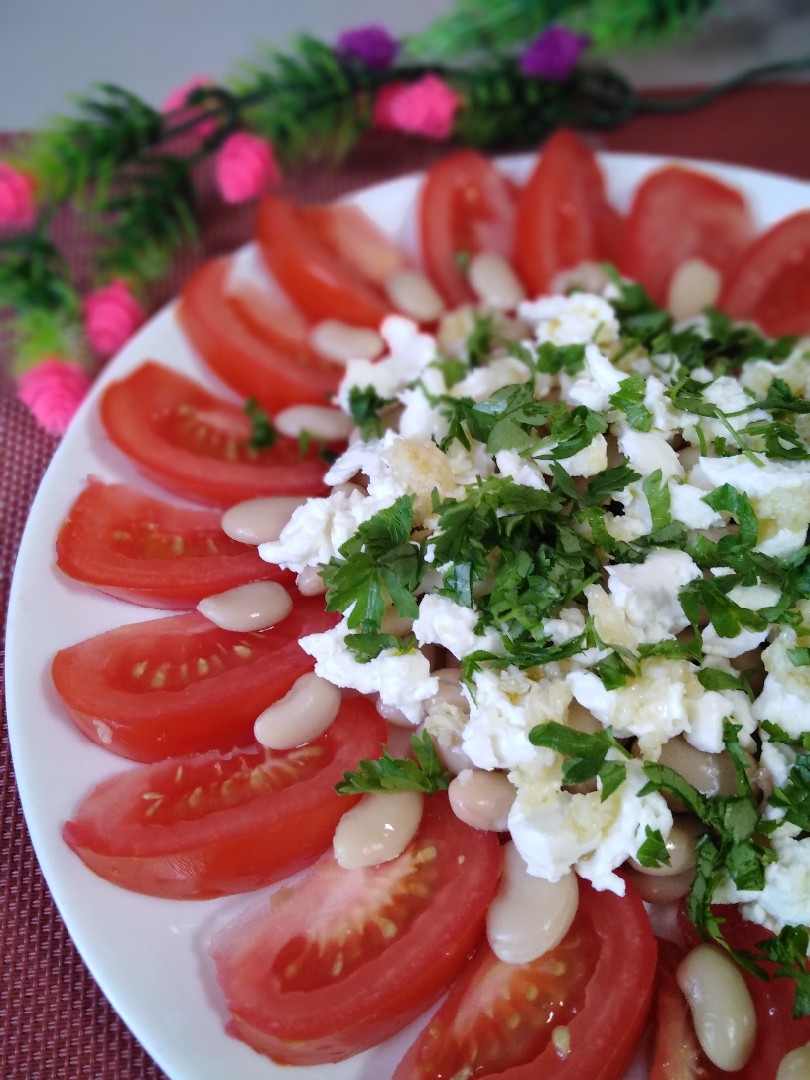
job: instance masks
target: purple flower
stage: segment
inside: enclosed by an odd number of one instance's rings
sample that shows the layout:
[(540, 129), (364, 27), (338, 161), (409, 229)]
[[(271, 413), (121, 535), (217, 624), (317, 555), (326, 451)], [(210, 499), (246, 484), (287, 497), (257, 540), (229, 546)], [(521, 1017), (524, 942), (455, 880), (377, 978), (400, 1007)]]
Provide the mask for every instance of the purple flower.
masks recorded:
[(590, 45), (590, 36), (569, 30), (565, 27), (552, 25), (542, 32), (538, 38), (524, 50), (520, 58), (520, 68), (527, 77), (543, 78), (553, 82), (563, 82), (567, 80), (577, 65), (580, 56)]
[(371, 68), (381, 70), (389, 67), (399, 51), (399, 44), (384, 27), (376, 24), (343, 31), (339, 37), (337, 47), (339, 52), (346, 56), (359, 60)]

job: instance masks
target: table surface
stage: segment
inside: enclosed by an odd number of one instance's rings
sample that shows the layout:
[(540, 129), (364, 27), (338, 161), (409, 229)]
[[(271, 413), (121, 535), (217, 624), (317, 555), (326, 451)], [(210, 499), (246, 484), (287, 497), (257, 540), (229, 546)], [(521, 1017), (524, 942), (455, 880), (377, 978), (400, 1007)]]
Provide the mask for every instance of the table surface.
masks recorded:
[[(111, 1009), (81, 961), (50, 898), (29, 842), (16, 791), (3, 715), (0, 761), (0, 1076), (8, 1080), (159, 1080), (163, 1076)], [(810, 113), (810, 83), (744, 88), (690, 115), (636, 119), (614, 133), (589, 134), (590, 142), (602, 149), (693, 156), (764, 168), (810, 180), (810, 146), (806, 138), (806, 118)], [(14, 396), (0, 327), (0, 509), (0, 598), (4, 626), (11, 573), (27, 511), (58, 441), (43, 434)], [(285, 181), (288, 192), (303, 199), (317, 200), (426, 166), (444, 150), (417, 140), (377, 135), (369, 137), (338, 170), (321, 168), (292, 175)], [(252, 219), (251, 207), (229, 212), (214, 207), (205, 216), (204, 255), (229, 249), (248, 236)], [(63, 235), (69, 256), (79, 251), (81, 236)], [(179, 262), (175, 288), (193, 266), (189, 257)]]

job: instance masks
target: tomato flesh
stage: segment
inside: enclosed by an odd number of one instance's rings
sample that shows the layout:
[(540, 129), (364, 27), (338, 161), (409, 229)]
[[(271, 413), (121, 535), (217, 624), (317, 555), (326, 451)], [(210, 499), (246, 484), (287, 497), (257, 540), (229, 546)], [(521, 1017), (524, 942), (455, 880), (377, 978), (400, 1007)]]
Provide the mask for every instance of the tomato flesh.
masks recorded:
[(719, 307), (733, 319), (749, 319), (757, 322), (765, 333), (773, 337), (810, 334), (810, 210), (797, 213), (777, 223), (751, 243), (728, 278), (719, 300)]
[(93, 871), (113, 883), (138, 892), (175, 899), (207, 898), (259, 888), (301, 870), (328, 848), (340, 817), (358, 798), (337, 795), (333, 786), (362, 758), (378, 756), (385, 737), (385, 725), (371, 702), (357, 697), (345, 700), (334, 723), (319, 739), (288, 751), (273, 751), (255, 745), (236, 751), (170, 759), (157, 765), (131, 769), (101, 784), (84, 800), (62, 832), (67, 843)]
[(324, 611), (322, 598), (297, 598), (292, 612), (277, 625), (265, 631), (240, 634), (220, 629), (196, 612), (123, 626), (58, 651), (52, 666), (53, 682), (74, 722), (87, 737), (115, 754), (150, 763), (169, 757), (217, 749), (228, 750), (251, 743), (254, 721), (260, 712), (285, 694), (299, 677), (312, 669), (314, 662), (297, 643), (302, 636), (327, 630), (339, 621), (335, 615)]
[(164, 608), (192, 608), (205, 597), (254, 580), (272, 580), (292, 587), (295, 576), (261, 559), (256, 548), (234, 541), (222, 531), (220, 511), (170, 505), (124, 484), (107, 484), (92, 478), (72, 506), (57, 536), (57, 565), (68, 576), (131, 603)]
[(275, 196), (266, 196), (261, 203), (257, 223), (257, 237), (263, 257), (276, 280), (301, 309), (313, 320), (336, 319), (342, 322), (377, 329), (384, 318), (391, 313), (391, 305), (378, 287), (324, 240), (322, 226), (316, 219), (314, 225), (308, 220), (306, 210), (285, 199)]
[(681, 165), (670, 165), (651, 173), (637, 188), (625, 224), (619, 267), (625, 276), (643, 285), (650, 296), (660, 306), (666, 306), (670, 284), (677, 269), (689, 259), (699, 259), (713, 267), (724, 277), (732, 270), (753, 233), (753, 223), (746, 201), (740, 192), (712, 177)]
[(275, 304), (257, 288), (244, 285), (230, 297), (226, 292), (231, 260), (222, 258), (205, 262), (193, 275), (184, 289), (178, 309), (178, 318), (187, 335), (208, 366), (233, 389), (245, 398), (254, 397), (270, 415), (292, 405), (308, 403), (326, 405), (337, 390), (342, 373), (340, 367), (319, 358), (307, 344), (308, 324), (295, 309), (280, 302)]
[[(644, 1025), (651, 1000), (655, 970), (656, 946), (643, 904), (631, 885), (622, 899), (610, 892), (597, 892), (581, 880), (578, 912), (570, 930), (560, 946), (529, 964), (507, 964), (497, 959), (485, 943), (397, 1068), (393, 1080), (451, 1080), (455, 1077), (501, 1077), (505, 1080), (532, 1080), (537, 1077), (572, 1080), (615, 1080), (623, 1074)], [(561, 1054), (552, 1041), (554, 1029), (568, 1028), (569, 1053)]]
[(427, 798), (418, 835), (398, 859), (367, 869), (344, 871), (329, 852), (302, 879), (279, 891), (258, 910), (247, 914), (215, 937), (212, 949), (218, 977), (233, 1017), (232, 1032), (276, 1061), (302, 1065), (341, 1060), (396, 1033), (434, 1001), (464, 964), (483, 929), (485, 914), (500, 872), (501, 852), (496, 834), (476, 831), (457, 820), (443, 793)]
[(510, 259), (512, 253), (516, 207), (516, 190), (514, 184), (500, 172), (494, 163), (475, 151), (463, 150), (444, 158), (431, 168), (422, 185), (419, 200), (419, 224), (421, 249), (425, 270), (448, 304), (455, 307), (476, 299), (460, 263), (481, 252), (492, 251)]
[(313, 446), (302, 456), (296, 439), (279, 437), (270, 448), (257, 450), (250, 446), (251, 424), (242, 407), (211, 395), (197, 383), (154, 362), (147, 362), (123, 379), (107, 387), (100, 402), (101, 419), (113, 443), (128, 456), (142, 473), (162, 486), (197, 501), (224, 507), (252, 497), (279, 495), (323, 495), (326, 490), (322, 480), (327, 466)]
[(616, 261), (621, 225), (620, 216), (608, 202), (603, 174), (594, 154), (569, 130), (560, 130), (548, 140), (520, 195), (515, 230), (515, 261), (523, 279), (536, 296), (547, 292), (557, 274), (586, 262)]

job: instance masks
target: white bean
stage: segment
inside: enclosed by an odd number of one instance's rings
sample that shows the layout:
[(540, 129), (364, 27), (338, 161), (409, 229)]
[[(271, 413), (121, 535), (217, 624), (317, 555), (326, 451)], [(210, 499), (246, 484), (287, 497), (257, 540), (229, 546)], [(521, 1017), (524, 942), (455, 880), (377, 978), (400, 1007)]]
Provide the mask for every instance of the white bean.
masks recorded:
[(690, 258), (681, 263), (677, 268), (670, 282), (666, 306), (676, 322), (693, 317), (714, 304), (717, 300), (722, 282), (721, 274), (713, 267), (699, 258)]
[(415, 270), (401, 269), (390, 275), (384, 283), (389, 300), (403, 314), (421, 323), (434, 322), (446, 311), (444, 302), (430, 280), (423, 274)]
[(570, 872), (554, 883), (529, 875), (524, 861), (511, 841), (504, 845), (504, 861), (502, 877), (496, 894), (488, 910), (486, 924), (489, 944), (498, 958), (508, 963), (526, 963), (543, 955), (558, 945), (569, 929), (576, 913), (578, 902), (578, 887), (576, 875)]
[(340, 819), (332, 842), (338, 864), (346, 870), (372, 866), (392, 860), (403, 852), (417, 831), (421, 819), (424, 797), (416, 791), (368, 793)]
[(810, 1042), (789, 1052), (782, 1060), (776, 1073), (775, 1080), (806, 1080), (810, 1075)]
[(201, 614), (222, 629), (240, 632), (265, 630), (283, 620), (292, 610), (292, 598), (283, 586), (275, 582), (259, 581), (244, 584), (205, 598), (197, 605)]
[(342, 364), (357, 359), (373, 359), (383, 352), (384, 342), (380, 335), (374, 330), (355, 326), (331, 319), (318, 322), (310, 332), (310, 344), (326, 359)]
[(461, 682), (461, 668), (442, 668), (432, 672), (439, 679), (439, 689), (429, 703), (430, 706), (442, 703), (454, 706), (466, 714), (470, 712), (470, 702), (464, 695)]
[(285, 696), (263, 711), (254, 723), (254, 735), (258, 742), (272, 750), (285, 750), (311, 742), (325, 732), (337, 716), (342, 698), (340, 690), (332, 684), (312, 673), (308, 673), (297, 680)]
[(501, 311), (514, 310), (525, 298), (525, 292), (510, 263), (499, 252), (487, 251), (475, 255), (471, 261), (468, 274), (469, 283), (479, 299), (490, 308)]
[(739, 970), (732, 960), (718, 948), (706, 944), (695, 947), (682, 961), (677, 970), (677, 981), (689, 1004), (696, 1036), (707, 1057), (720, 1069), (729, 1072), (741, 1069), (747, 1062), (753, 1050), (756, 1034), (756, 1015), (752, 999)]
[(230, 538), (246, 544), (256, 545), (277, 540), (296, 509), (307, 501), (306, 497), (284, 496), (254, 498), (238, 503), (224, 512), (221, 524), (223, 530)]
[(317, 567), (311, 566), (306, 566), (298, 574), (296, 578), (296, 585), (300, 593), (305, 596), (310, 596), (323, 595), (326, 591), (326, 586), (321, 577)]
[(514, 801), (516, 790), (504, 772), (476, 769), (465, 769), (451, 780), (448, 791), (450, 804), (458, 818), (476, 829), (501, 832), (506, 831), (508, 814)]
[(299, 405), (282, 410), (274, 418), (275, 427), (282, 435), (297, 438), (306, 433), (319, 440), (333, 441), (346, 440), (355, 426), (352, 418), (338, 409), (325, 406)]

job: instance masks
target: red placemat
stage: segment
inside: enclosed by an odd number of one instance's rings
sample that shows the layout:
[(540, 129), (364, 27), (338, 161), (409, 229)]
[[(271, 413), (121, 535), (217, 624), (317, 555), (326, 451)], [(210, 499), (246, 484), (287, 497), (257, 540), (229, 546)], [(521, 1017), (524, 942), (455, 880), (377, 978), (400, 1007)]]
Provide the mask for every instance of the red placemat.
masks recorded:
[[(0, 1079), (18, 1080), (161, 1080), (163, 1075), (111, 1009), (79, 957), (52, 902), (29, 841), (14, 782), (3, 711), (0, 760)], [(806, 138), (806, 118), (810, 113), (810, 84), (791, 84), (741, 89), (695, 112), (670, 116), (641, 116), (614, 132), (592, 134), (590, 142), (605, 149), (691, 156), (753, 166), (810, 180), (810, 143)], [(28, 509), (58, 441), (45, 435), (16, 400), (8, 374), (9, 346), (0, 329), (0, 598), (4, 627), (10, 579)], [(338, 170), (316, 166), (287, 179), (286, 192), (304, 200), (327, 199), (362, 186), (422, 168), (446, 152), (446, 147), (393, 136), (371, 135)], [(201, 249), (182, 258), (166, 293), (174, 292), (199, 258), (234, 247), (250, 234), (252, 209), (226, 210), (212, 200), (203, 213), (204, 231)], [(77, 259), (85, 242), (68, 220), (60, 228), (68, 258)], [(204, 202), (208, 185), (202, 182)]]

